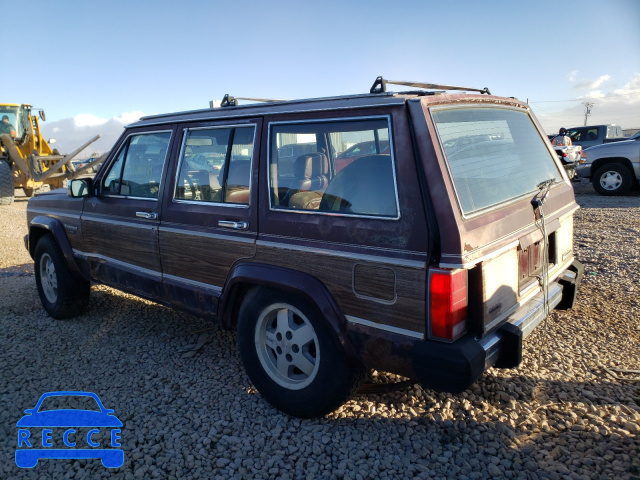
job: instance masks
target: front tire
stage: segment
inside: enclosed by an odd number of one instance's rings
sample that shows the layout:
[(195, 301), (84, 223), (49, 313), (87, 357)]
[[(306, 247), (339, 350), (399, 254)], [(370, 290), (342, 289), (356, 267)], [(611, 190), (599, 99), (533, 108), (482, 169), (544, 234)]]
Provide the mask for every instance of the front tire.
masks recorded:
[(11, 168), (7, 162), (0, 160), (0, 205), (9, 205), (13, 203), (14, 199), (15, 191), (13, 178)]
[(625, 195), (631, 187), (632, 181), (632, 172), (625, 166), (618, 163), (612, 163), (603, 166), (597, 170), (592, 180), (594, 188), (599, 194), (606, 196)]
[(68, 319), (80, 314), (87, 308), (90, 292), (90, 285), (88, 281), (76, 278), (69, 271), (60, 248), (51, 235), (47, 234), (40, 238), (35, 248), (35, 275), (38, 292), (43, 306), (49, 315), (57, 319)]
[(354, 392), (362, 376), (362, 370), (349, 364), (333, 338), (325, 319), (312, 307), (300, 298), (275, 290), (256, 288), (247, 295), (240, 308), (238, 326), (238, 343), (241, 357), (249, 378), (267, 401), (280, 410), (290, 415), (305, 418), (319, 417), (331, 412), (343, 404)]

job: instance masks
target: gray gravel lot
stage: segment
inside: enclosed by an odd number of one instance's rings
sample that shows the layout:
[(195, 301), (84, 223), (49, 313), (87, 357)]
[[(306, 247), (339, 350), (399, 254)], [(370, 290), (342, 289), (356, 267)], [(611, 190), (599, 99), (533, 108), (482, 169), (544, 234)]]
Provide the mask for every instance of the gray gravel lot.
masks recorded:
[[(416, 386), (385, 394), (359, 394), (336, 413), (319, 420), (299, 420), (280, 413), (263, 401), (245, 376), (235, 345), (235, 333), (224, 331), (202, 320), (102, 286), (93, 286), (90, 307), (84, 316), (68, 321), (56, 321), (45, 314), (37, 295), (31, 259), (24, 248), (26, 197), (17, 197), (15, 204), (0, 209), (0, 479), (27, 478), (339, 478), (352, 479), (385, 478), (583, 478), (640, 479), (640, 375), (619, 370), (640, 370), (640, 193), (622, 198), (598, 197), (588, 183), (576, 184), (577, 200), (583, 208), (576, 214), (575, 245), (578, 258), (585, 264), (586, 272), (576, 309), (550, 315), (545, 336), (540, 328), (526, 341), (523, 364), (515, 370), (492, 370), (467, 392), (456, 396), (441, 394)], [(119, 469), (105, 469), (98, 460), (43, 460), (32, 470), (18, 469), (14, 462), (17, 439), (16, 423), (25, 409), (33, 407), (42, 393), (57, 390), (93, 391), (123, 421), (122, 440), (126, 463)], [(389, 383), (399, 378), (374, 371), (370, 381)], [(193, 355), (182, 350), (199, 342), (208, 342)]]

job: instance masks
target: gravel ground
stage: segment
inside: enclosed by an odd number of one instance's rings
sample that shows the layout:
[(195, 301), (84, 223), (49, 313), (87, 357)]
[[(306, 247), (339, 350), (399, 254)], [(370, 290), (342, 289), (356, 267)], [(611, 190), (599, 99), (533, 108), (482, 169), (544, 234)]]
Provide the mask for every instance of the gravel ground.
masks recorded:
[[(303, 478), (572, 478), (640, 479), (640, 383), (631, 379), (640, 375), (619, 370), (640, 370), (640, 194), (619, 198), (598, 197), (588, 183), (576, 184), (577, 200), (583, 208), (576, 215), (575, 248), (587, 271), (575, 310), (551, 313), (545, 336), (539, 328), (526, 342), (522, 366), (512, 370), (491, 370), (467, 392), (456, 396), (441, 394), (416, 386), (385, 394), (360, 394), (335, 413), (323, 419), (302, 421), (280, 413), (263, 401), (244, 374), (235, 345), (235, 333), (213, 328), (204, 321), (102, 286), (93, 286), (90, 307), (84, 316), (68, 321), (57, 321), (47, 316), (40, 304), (35, 286), (32, 263), (24, 248), (26, 198), (18, 197), (13, 205), (0, 208), (0, 478)], [(16, 422), (45, 391), (82, 390), (94, 392), (124, 423), (121, 436), (126, 461), (120, 469), (105, 469), (98, 460), (43, 460), (33, 470), (19, 469), (14, 464), (17, 435)], [(373, 372), (371, 381), (388, 383), (399, 380), (394, 375)], [(183, 351), (198, 343), (205, 343), (196, 353)]]

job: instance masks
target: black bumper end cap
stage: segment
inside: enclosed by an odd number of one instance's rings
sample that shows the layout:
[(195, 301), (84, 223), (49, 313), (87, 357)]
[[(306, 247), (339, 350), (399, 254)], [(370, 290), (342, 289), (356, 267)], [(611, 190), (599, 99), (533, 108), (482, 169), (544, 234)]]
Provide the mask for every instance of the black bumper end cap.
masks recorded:
[(515, 368), (522, 362), (522, 355), (523, 332), (517, 327), (510, 323), (506, 323), (499, 328), (498, 332), (501, 337), (501, 345), (500, 354), (494, 366), (497, 368)]
[(452, 343), (443, 343), (435, 341), (419, 341), (414, 344), (411, 351), (412, 364), (415, 376), (423, 387), (442, 392), (448, 392), (454, 394), (462, 393), (481, 377), (484, 372), (486, 354), (484, 350), (472, 336), (466, 336)]
[(584, 265), (577, 260), (574, 260), (567, 270), (568, 271), (557, 280), (562, 285), (563, 289), (561, 302), (557, 305), (556, 309), (561, 310), (565, 310), (573, 308), (576, 300), (578, 287), (582, 280), (584, 273)]

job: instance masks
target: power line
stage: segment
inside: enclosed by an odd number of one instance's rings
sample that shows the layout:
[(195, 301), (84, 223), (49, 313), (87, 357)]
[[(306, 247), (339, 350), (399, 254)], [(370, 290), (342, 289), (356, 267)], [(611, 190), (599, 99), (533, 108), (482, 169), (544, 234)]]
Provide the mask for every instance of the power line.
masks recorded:
[[(548, 100), (546, 101), (542, 100), (536, 101), (532, 101), (529, 103), (552, 103), (575, 102), (580, 102), (586, 99), (584, 98), (574, 98), (576, 99), (560, 100)], [(623, 94), (604, 94), (604, 96), (599, 98), (593, 98), (595, 100), (613, 97), (623, 97), (635, 95), (640, 95), (640, 90), (635, 90), (631, 92)]]

